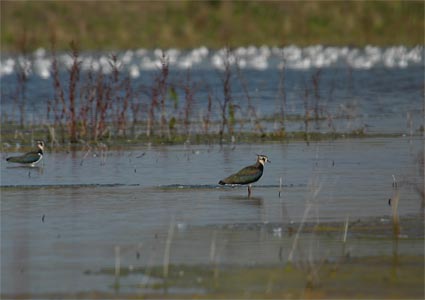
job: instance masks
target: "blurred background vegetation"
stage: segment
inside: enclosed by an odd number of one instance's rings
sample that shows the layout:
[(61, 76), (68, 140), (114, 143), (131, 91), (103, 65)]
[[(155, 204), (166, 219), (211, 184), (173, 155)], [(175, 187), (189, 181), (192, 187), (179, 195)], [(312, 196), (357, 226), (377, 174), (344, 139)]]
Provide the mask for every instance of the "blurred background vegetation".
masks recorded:
[(52, 35), (56, 40), (57, 49), (69, 49), (70, 40), (74, 40), (82, 50), (112, 50), (146, 48), (190, 48), (203, 46), (214, 48), (257, 45), (281, 46), (291, 44), (302, 46), (315, 44), (361, 46), (368, 44), (384, 46), (391, 45), (413, 45), (424, 44), (424, 1), (279, 1), (275, 2), (215, 1), (169, 1), (165, 2), (139, 1), (10, 1), (1, 0), (1, 51), (14, 51), (22, 49), (24, 39), (28, 51), (40, 47), (49, 48)]

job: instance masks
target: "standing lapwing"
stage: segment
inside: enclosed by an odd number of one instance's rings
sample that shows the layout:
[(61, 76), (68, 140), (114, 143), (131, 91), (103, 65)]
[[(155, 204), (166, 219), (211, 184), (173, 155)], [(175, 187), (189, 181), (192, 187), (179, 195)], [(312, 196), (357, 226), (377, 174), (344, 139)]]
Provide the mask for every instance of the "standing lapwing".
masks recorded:
[(257, 160), (255, 164), (244, 168), (237, 172), (224, 179), (219, 181), (219, 184), (223, 185), (228, 184), (239, 184), (241, 185), (248, 184), (248, 198), (251, 194), (251, 183), (258, 181), (261, 177), (263, 173), (265, 163), (270, 161), (267, 156), (263, 155), (257, 155)]
[(44, 141), (37, 141), (37, 145), (38, 149), (36, 151), (32, 151), (19, 156), (9, 157), (5, 159), (9, 162), (24, 164), (25, 164), (33, 166), (41, 160), (43, 156), (44, 145)]

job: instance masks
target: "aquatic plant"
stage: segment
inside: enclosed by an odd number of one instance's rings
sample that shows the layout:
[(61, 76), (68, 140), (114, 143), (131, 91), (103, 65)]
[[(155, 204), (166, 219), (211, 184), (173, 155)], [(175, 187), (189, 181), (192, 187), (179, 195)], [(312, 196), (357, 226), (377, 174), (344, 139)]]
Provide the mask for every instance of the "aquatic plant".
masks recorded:
[[(221, 117), (221, 121), (219, 133), (221, 141), (223, 137), (225, 127), (227, 127), (228, 133), (230, 135), (234, 134), (233, 133), (234, 116), (233, 111), (231, 90), (231, 86), (232, 68), (230, 60), (231, 60), (231, 54), (229, 49), (225, 49), (225, 54), (223, 60), (224, 71), (221, 78), (223, 90), (223, 101), (219, 101)], [(229, 122), (228, 117), (232, 120)]]
[[(172, 52), (159, 50), (153, 52), (156, 60), (152, 62), (151, 77), (136, 78), (128, 72), (124, 57), (119, 54), (100, 53), (100, 58), (94, 60), (81, 54), (76, 43), (71, 43), (69, 53), (57, 55), (54, 38), (52, 38), (50, 72), (52, 95), (46, 98), (45, 103), (39, 102), (40, 107), (46, 107), (46, 119), (37, 119), (31, 125), (31, 130), (56, 146), (69, 142), (74, 143), (97, 142), (111, 140), (139, 142), (170, 143), (209, 141), (214, 140), (221, 142), (252, 139), (259, 140), (283, 140), (303, 137), (308, 144), (311, 139), (369, 136), (364, 124), (353, 125), (361, 113), (353, 95), (349, 94), (349, 102), (334, 107), (335, 80), (326, 81), (320, 68), (303, 77), (301, 87), (294, 88), (288, 93), (286, 86), (286, 56), (282, 53), (282, 60), (277, 70), (279, 77), (268, 94), (276, 99), (274, 113), (262, 116), (260, 99), (253, 94), (259, 87), (250, 85), (245, 76), (244, 67), (247, 57), (244, 51), (265, 52), (270, 51), (266, 46), (263, 50), (253, 49), (220, 50), (213, 56), (217, 77), (208, 82), (203, 77), (194, 79), (190, 65), (182, 73), (172, 73), (171, 67), (177, 66)], [(2, 127), (2, 137), (9, 130), (15, 130), (17, 138), (23, 138), (23, 133), (29, 128), (23, 120), (24, 107), (17, 115), (8, 118), (7, 127)], [(12, 99), (16, 107), (25, 103), (18, 98), (26, 94), (25, 73), (17, 79), (18, 91)], [(338, 132), (335, 120), (347, 121), (347, 128)], [(416, 133), (411, 119), (409, 130), (411, 135)], [(349, 87), (352, 74), (348, 68), (347, 77)], [(13, 117), (21, 124), (21, 128), (15, 128)], [(313, 120), (316, 124), (315, 128), (310, 127)], [(349, 93), (353, 92), (347, 87)]]
[(149, 107), (148, 114), (146, 134), (149, 137), (155, 134), (156, 110), (159, 109), (160, 111), (160, 136), (163, 137), (166, 131), (169, 139), (170, 135), (169, 127), (167, 126), (166, 111), (165, 105), (168, 86), (169, 64), (168, 59), (162, 51), (162, 53), (160, 64), (160, 70), (155, 77), (154, 82), (150, 88), (150, 93), (149, 95), (151, 99)]
[(282, 54), (282, 66), (279, 71), (279, 82), (278, 93), (276, 97), (279, 103), (279, 122), (280, 126), (279, 130), (281, 135), (285, 135), (285, 124), (286, 104), (286, 100), (287, 94), (286, 96), (285, 81), (285, 63), (286, 65), (285, 59), (283, 53)]
[[(72, 143), (76, 143), (81, 139), (97, 140), (111, 133), (110, 125), (114, 128), (113, 134), (117, 136), (126, 136), (129, 116), (128, 111), (131, 106), (133, 113), (133, 126), (137, 118), (138, 104), (133, 102), (134, 93), (129, 76), (121, 76), (120, 64), (116, 55), (112, 54), (109, 59), (109, 66), (104, 66), (96, 71), (92, 67), (83, 75), (81, 71), (81, 60), (79, 56), (79, 51), (75, 43), (71, 43), (71, 61), (70, 68), (66, 70), (70, 79), (66, 83), (60, 73), (54, 45), (52, 45), (52, 73), (54, 91), (53, 100), (49, 100), (47, 107), (48, 117), (53, 111), (54, 126), (68, 129), (67, 135), (62, 131), (62, 141), (68, 140)], [(104, 74), (104, 68), (110, 68), (110, 74)], [(63, 89), (68, 82), (68, 90)]]
[(26, 120), (25, 115), (27, 91), (27, 86), (29, 78), (29, 73), (31, 68), (30, 64), (32, 64), (28, 58), (28, 43), (27, 32), (25, 29), (18, 43), (18, 47), (20, 55), (19, 60), (18, 58), (16, 77), (18, 83), (16, 89), (14, 96), (14, 101), (18, 106), (20, 114), (20, 127), (23, 128)]
[(310, 117), (309, 98), (309, 89), (306, 83), (304, 81), (304, 92), (302, 96), (304, 111), (304, 127), (305, 139), (308, 144), (309, 141), (309, 123)]
[(209, 134), (209, 128), (211, 120), (212, 106), (212, 99), (211, 92), (208, 93), (207, 111), (205, 115), (203, 116), (202, 121), (202, 125), (204, 134), (207, 135)]
[(319, 116), (320, 102), (321, 98), (319, 88), (319, 83), (321, 71), (321, 69), (319, 68), (312, 74), (311, 79), (312, 84), (313, 88), (314, 96), (314, 107), (313, 109), (314, 113), (314, 117), (315, 121), (318, 121), (319, 120)]
[(183, 86), (185, 97), (184, 117), (183, 124), (184, 122), (185, 135), (189, 137), (189, 129), (191, 122), (191, 117), (193, 108), (194, 100), (194, 96), (197, 88), (197, 84), (192, 82), (190, 74), (190, 69), (188, 69), (186, 74), (186, 78), (185, 82)]
[[(160, 125), (161, 130), (160, 131), (161, 136), (164, 136), (164, 133), (167, 127), (166, 111), (165, 104), (167, 91), (167, 87), (168, 81), (167, 83), (169, 72), (169, 64), (168, 57), (165, 56), (164, 52), (162, 53), (161, 62), (161, 67), (159, 75), (156, 80), (157, 80), (157, 91), (159, 99), (160, 111), (161, 112)], [(167, 134), (168, 132), (168, 137), (170, 137), (170, 133), (168, 129)]]
[(238, 60), (236, 60), (236, 65), (237, 75), (247, 102), (247, 112), (246, 112), (250, 119), (253, 119), (254, 125), (254, 131), (258, 131), (260, 134), (264, 134), (264, 130), (262, 126), (255, 107), (252, 103), (251, 95), (248, 91), (248, 85), (246, 81), (245, 77), (239, 65)]
[(70, 142), (73, 143), (77, 142), (77, 127), (76, 104), (75, 105), (76, 98), (76, 92), (77, 84), (79, 80), (80, 76), (80, 66), (81, 62), (78, 59), (78, 55), (79, 55), (77, 47), (75, 43), (71, 41), (70, 49), (71, 47), (71, 55), (72, 63), (71, 68), (69, 71), (70, 78), (69, 79), (69, 105), (68, 109), (69, 115), (69, 132)]

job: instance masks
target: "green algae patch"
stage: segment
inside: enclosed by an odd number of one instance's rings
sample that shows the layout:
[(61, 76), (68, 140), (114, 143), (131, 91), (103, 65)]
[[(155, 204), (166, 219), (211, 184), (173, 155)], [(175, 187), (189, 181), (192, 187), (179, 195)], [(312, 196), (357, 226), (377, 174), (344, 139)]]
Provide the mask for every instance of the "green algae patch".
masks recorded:
[[(133, 287), (140, 289), (142, 296), (150, 298), (230, 298), (234, 299), (257, 298), (279, 298), (283, 299), (300, 298), (317, 298), (321, 299), (338, 298), (351, 298), (362, 299), (371, 298), (390, 299), (423, 298), (424, 271), (423, 266), (424, 260), (423, 256), (399, 256), (397, 260), (390, 256), (374, 256), (370, 257), (352, 258), (334, 262), (298, 262), (277, 266), (230, 266), (204, 265), (200, 266), (178, 265), (169, 265), (167, 276), (164, 276), (163, 267), (159, 266), (148, 268), (137, 268), (130, 270), (124, 267), (119, 271), (121, 285), (125, 285), (126, 278), (138, 274), (144, 274), (152, 279)], [(86, 272), (86, 276), (108, 275), (115, 279), (116, 270), (112, 268), (105, 268), (95, 272)]]
[[(232, 134), (220, 134), (212, 131), (205, 133), (200, 130), (189, 135), (182, 133), (176, 131), (169, 135), (162, 135), (158, 134), (149, 136), (143, 133), (146, 129), (142, 126), (136, 130), (138, 133), (129, 133), (125, 135), (110, 134), (101, 138), (95, 139), (88, 137), (81, 137), (76, 141), (70, 142), (68, 134), (61, 126), (45, 125), (35, 125), (30, 128), (22, 128), (14, 123), (4, 121), (1, 125), (0, 135), (2, 142), (0, 146), (0, 152), (23, 151), (29, 151), (34, 148), (33, 141), (42, 140), (46, 143), (46, 151), (72, 151), (92, 149), (106, 150), (119, 149), (143, 145), (166, 145), (203, 144), (207, 145), (216, 144), (264, 143), (271, 142), (287, 142), (298, 141), (313, 142), (344, 139), (351, 138), (389, 138), (400, 137), (400, 133), (365, 133), (363, 129), (358, 129), (345, 132), (316, 132), (294, 131), (287, 132), (277, 131), (262, 132), (250, 131), (239, 131)], [(202, 124), (198, 124), (199, 128)]]

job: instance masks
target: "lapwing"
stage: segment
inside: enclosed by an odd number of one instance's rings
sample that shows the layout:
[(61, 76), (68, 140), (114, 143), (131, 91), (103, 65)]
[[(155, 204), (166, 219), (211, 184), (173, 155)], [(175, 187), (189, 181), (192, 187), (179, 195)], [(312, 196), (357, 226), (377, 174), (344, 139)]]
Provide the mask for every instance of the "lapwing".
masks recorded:
[(263, 174), (264, 166), (265, 162), (271, 162), (266, 155), (257, 155), (257, 160), (255, 164), (244, 168), (236, 173), (229, 176), (224, 179), (219, 181), (220, 186), (221, 185), (229, 184), (234, 185), (232, 184), (244, 185), (248, 184), (248, 198), (251, 194), (251, 184), (259, 180)]
[(33, 166), (40, 161), (41, 161), (42, 157), (43, 157), (44, 143), (43, 141), (37, 141), (37, 148), (39, 148), (35, 151), (32, 151), (19, 156), (15, 156), (6, 158), (8, 162), (24, 164)]

